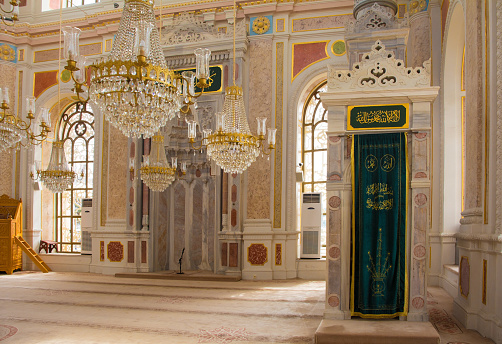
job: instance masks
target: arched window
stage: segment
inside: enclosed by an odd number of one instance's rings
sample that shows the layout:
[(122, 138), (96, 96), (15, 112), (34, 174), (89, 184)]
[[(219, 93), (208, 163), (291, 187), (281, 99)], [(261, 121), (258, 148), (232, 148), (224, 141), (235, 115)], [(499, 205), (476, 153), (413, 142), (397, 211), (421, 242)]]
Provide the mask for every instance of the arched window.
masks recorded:
[(308, 96), (303, 106), (301, 122), (301, 161), (303, 164), (304, 177), (301, 186), (301, 192), (320, 192), (322, 195), (323, 219), (322, 223), (321, 242), (322, 246), (321, 253), (325, 257), (326, 233), (326, 187), (327, 165), (327, 110), (325, 110), (321, 102), (320, 93), (327, 91), (327, 81), (325, 80), (315, 86)]
[(60, 194), (55, 194), (54, 200), (55, 218), (55, 238), (59, 245), (60, 252), (81, 252), (81, 216), (82, 198), (93, 198), (94, 128), (94, 116), (91, 109), (87, 109), (78, 103), (74, 103), (67, 108), (60, 118), (58, 126), (59, 130), (57, 134), (64, 143), (64, 149), (68, 163), (78, 175), (78, 177), (70, 188)]

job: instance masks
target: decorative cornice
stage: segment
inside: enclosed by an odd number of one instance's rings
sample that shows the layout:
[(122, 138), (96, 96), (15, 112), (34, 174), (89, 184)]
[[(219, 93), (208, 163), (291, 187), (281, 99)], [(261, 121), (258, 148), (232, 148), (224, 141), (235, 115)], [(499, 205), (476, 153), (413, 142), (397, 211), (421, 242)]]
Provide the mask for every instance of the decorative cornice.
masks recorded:
[[(206, 42), (215, 41), (226, 39), (232, 39), (233, 35), (233, 28), (231, 28), (226, 32), (219, 32), (213, 27), (204, 22), (199, 16), (192, 12), (186, 12), (174, 17), (162, 30), (161, 46), (173, 46), (186, 43)], [(246, 37), (247, 35), (245, 19), (236, 23), (236, 36), (241, 37)]]
[(471, 233), (456, 233), (455, 236), (457, 239), (464, 240), (477, 241), (498, 242), (502, 242), (502, 235), (498, 234), (491, 234)]
[(346, 90), (373, 90), (378, 89), (382, 90), (412, 88), (421, 88), (430, 87), (431, 63), (430, 59), (424, 62), (423, 67), (411, 68), (407, 68), (402, 60), (396, 59), (393, 52), (387, 51), (381, 41), (377, 41), (372, 47), (371, 52), (364, 54), (361, 62), (355, 64), (352, 71), (338, 70), (331, 66), (328, 66), (328, 88), (329, 92), (343, 89)]

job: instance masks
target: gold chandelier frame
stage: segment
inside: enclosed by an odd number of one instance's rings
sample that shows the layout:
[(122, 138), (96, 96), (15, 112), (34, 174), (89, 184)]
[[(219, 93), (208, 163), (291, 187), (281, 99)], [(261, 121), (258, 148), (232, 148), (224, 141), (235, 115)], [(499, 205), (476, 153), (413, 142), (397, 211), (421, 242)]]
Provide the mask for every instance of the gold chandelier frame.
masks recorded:
[(48, 134), (51, 130), (47, 123), (48, 119), (42, 116), (40, 126), (40, 133), (35, 134), (32, 129), (32, 125), (35, 119), (34, 112), (34, 97), (28, 97), (27, 100), (28, 106), (27, 121), (24, 120), (15, 115), (7, 113), (10, 108), (6, 100), (2, 100), (0, 107), (1, 110), (0, 115), (0, 124), (4, 124), (9, 125), (16, 130), (23, 131), (25, 132), (26, 144), (22, 142), (22, 139), (16, 143), (15, 147), (5, 147), (8, 148), (13, 148), (21, 146), (25, 147), (28, 145), (38, 145), (47, 139)]
[[(0, 8), (0, 12), (4, 13), (0, 14), (0, 16), (1, 20), (4, 25), (10, 26), (14, 26), (17, 21), (19, 20), (18, 16), (19, 10), (19, 4), (18, 0), (12, 0), (8, 3), (13, 7), (9, 11), (5, 10), (1, 5)], [(7, 17), (3, 15), (3, 14), (7, 14), (11, 14), (11, 17)]]

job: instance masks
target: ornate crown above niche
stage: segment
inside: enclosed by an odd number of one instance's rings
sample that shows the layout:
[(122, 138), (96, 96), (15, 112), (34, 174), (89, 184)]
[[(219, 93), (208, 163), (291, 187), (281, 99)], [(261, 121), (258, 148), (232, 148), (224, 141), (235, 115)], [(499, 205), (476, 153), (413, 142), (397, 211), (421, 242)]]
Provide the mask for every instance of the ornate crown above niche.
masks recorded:
[[(204, 22), (201, 16), (196, 15), (192, 12), (184, 12), (172, 18), (170, 22), (162, 28), (161, 46), (171, 46), (185, 43), (206, 42), (229, 39), (233, 39), (233, 27), (229, 26), (225, 32), (220, 32), (214, 27)], [(242, 20), (236, 23), (236, 37), (246, 37), (247, 33), (245, 20)]]
[(395, 58), (394, 53), (385, 49), (385, 45), (377, 40), (370, 52), (363, 55), (361, 62), (354, 64), (353, 70), (338, 70), (333, 66), (328, 66), (328, 90), (331, 91), (343, 89), (347, 90), (352, 89), (391, 89), (422, 87), (430, 87), (430, 81), (431, 63), (430, 59), (424, 62), (423, 67), (411, 68), (407, 68), (402, 60)]
[(404, 18), (397, 20), (392, 10), (387, 7), (374, 3), (372, 6), (364, 8), (358, 14), (356, 22), (349, 22), (346, 26), (346, 33), (350, 34), (353, 33), (362, 33), (370, 31), (406, 28), (409, 27), (409, 22), (408, 13), (406, 13)]

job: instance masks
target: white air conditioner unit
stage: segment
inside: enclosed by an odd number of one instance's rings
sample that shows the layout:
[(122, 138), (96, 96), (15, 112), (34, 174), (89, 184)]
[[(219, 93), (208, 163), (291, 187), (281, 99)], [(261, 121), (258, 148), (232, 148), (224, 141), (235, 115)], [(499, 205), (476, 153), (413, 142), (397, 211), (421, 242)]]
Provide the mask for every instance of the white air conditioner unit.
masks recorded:
[(322, 215), (321, 193), (302, 193), (301, 220), (301, 227), (300, 258), (321, 258), (321, 237)]
[(81, 225), (81, 243), (82, 241), (81, 250), (81, 254), (92, 254), (92, 247), (91, 232), (93, 225), (93, 216), (92, 199), (82, 199)]

